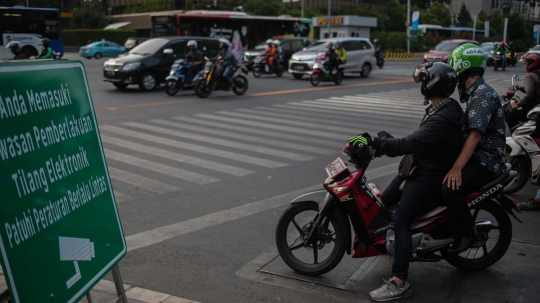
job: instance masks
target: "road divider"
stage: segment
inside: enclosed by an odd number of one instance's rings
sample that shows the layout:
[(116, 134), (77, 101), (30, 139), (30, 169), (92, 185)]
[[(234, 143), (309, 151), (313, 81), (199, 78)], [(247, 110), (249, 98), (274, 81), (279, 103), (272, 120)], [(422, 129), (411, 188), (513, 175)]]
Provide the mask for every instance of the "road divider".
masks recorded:
[(417, 58), (423, 56), (424, 53), (416, 53), (396, 52), (386, 52), (385, 55), (385, 60), (388, 61), (413, 61), (421, 58)]

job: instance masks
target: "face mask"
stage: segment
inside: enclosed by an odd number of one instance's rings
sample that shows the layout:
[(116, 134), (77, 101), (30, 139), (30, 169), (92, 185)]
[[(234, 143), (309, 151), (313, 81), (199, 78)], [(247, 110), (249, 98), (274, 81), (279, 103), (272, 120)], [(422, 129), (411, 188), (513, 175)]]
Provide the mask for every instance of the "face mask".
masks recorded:
[(466, 88), (460, 85), (458, 87), (458, 93), (460, 97), (460, 102), (462, 103), (466, 103), (468, 100), (468, 96), (469, 95), (465, 94)]

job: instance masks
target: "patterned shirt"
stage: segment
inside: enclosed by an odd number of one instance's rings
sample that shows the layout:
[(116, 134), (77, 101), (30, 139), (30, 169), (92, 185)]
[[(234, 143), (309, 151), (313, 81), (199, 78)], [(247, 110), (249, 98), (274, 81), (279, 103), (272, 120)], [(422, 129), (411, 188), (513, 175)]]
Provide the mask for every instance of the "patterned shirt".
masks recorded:
[(478, 129), (483, 135), (472, 156), (481, 163), (480, 164), (487, 167), (490, 172), (495, 173), (499, 170), (502, 164), (502, 156), (506, 142), (505, 133), (505, 119), (499, 96), (495, 90), (485, 83), (484, 79), (480, 78), (471, 85), (466, 91), (462, 93), (461, 99), (467, 98), (467, 105), (465, 113), (465, 125), (463, 135), (465, 140), (469, 137), (469, 132), (473, 129)]

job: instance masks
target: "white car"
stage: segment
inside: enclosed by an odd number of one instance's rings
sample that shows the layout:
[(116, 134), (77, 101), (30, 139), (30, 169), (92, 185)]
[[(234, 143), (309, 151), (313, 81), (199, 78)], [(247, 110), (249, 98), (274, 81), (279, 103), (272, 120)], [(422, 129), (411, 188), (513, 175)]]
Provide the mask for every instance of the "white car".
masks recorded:
[(345, 64), (341, 65), (346, 73), (359, 73), (363, 77), (369, 77), (373, 66), (376, 66), (375, 50), (368, 38), (332, 38), (330, 39), (321, 39), (308, 48), (298, 52), (294, 53), (289, 62), (289, 67), (288, 71), (293, 75), (295, 79), (301, 79), (305, 75), (310, 75), (317, 56), (322, 55), (327, 51), (326, 47), (326, 43), (330, 41), (334, 43), (340, 41), (347, 54), (347, 60)]

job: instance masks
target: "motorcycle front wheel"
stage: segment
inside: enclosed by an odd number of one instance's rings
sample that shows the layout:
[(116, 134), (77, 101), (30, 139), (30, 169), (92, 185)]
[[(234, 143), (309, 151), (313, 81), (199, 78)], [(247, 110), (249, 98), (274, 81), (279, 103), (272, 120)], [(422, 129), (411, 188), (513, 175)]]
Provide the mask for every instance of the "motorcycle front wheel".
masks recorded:
[(276, 73), (275, 73), (277, 77), (281, 77), (282, 76), (284, 72), (284, 68), (283, 67), (279, 67), (278, 69), (277, 67)]
[(518, 157), (513, 157), (510, 161), (513, 170), (517, 172), (516, 178), (508, 185), (503, 189), (502, 193), (509, 194), (514, 193), (522, 189), (527, 183), (529, 179), (531, 172), (531, 168), (528, 159), (524, 156), (516, 156)]
[(259, 78), (262, 74), (261, 67), (259, 66), (257, 66), (253, 68), (253, 72), (252, 72), (254, 77)]
[(315, 233), (311, 242), (306, 244), (303, 237), (308, 234), (313, 227), (313, 223), (318, 215), (318, 205), (314, 202), (308, 203), (303, 203), (291, 204), (288, 209), (284, 211), (278, 222), (276, 230), (276, 243), (280, 256), (289, 267), (300, 274), (310, 276), (317, 276), (328, 272), (336, 267), (342, 259), (345, 252), (345, 237), (346, 233), (343, 229), (343, 226), (347, 226), (336, 213), (332, 214), (324, 219), (321, 225)]
[(491, 225), (477, 225), (477, 234), (473, 246), (468, 250), (460, 254), (454, 255), (445, 255), (446, 261), (457, 268), (467, 271), (483, 269), (492, 265), (501, 259), (507, 251), (512, 239), (512, 224), (506, 210), (495, 201), (487, 200), (470, 210), (475, 223), (490, 221)]
[(318, 73), (313, 73), (310, 78), (310, 83), (314, 86), (318, 86), (320, 82), (321, 75)]
[(497, 71), (498, 69), (498, 64), (496, 61), (494, 64), (494, 70)]
[(174, 80), (169, 80), (165, 82), (165, 89), (166, 93), (170, 96), (175, 96), (181, 88), (181, 82)]
[(249, 85), (247, 78), (242, 75), (238, 75), (234, 80), (234, 85), (233, 89), (234, 93), (238, 95), (242, 95), (246, 93), (248, 89)]
[(211, 94), (211, 90), (205, 79), (199, 79), (195, 84), (194, 88), (196, 95), (200, 98), (206, 98)]

